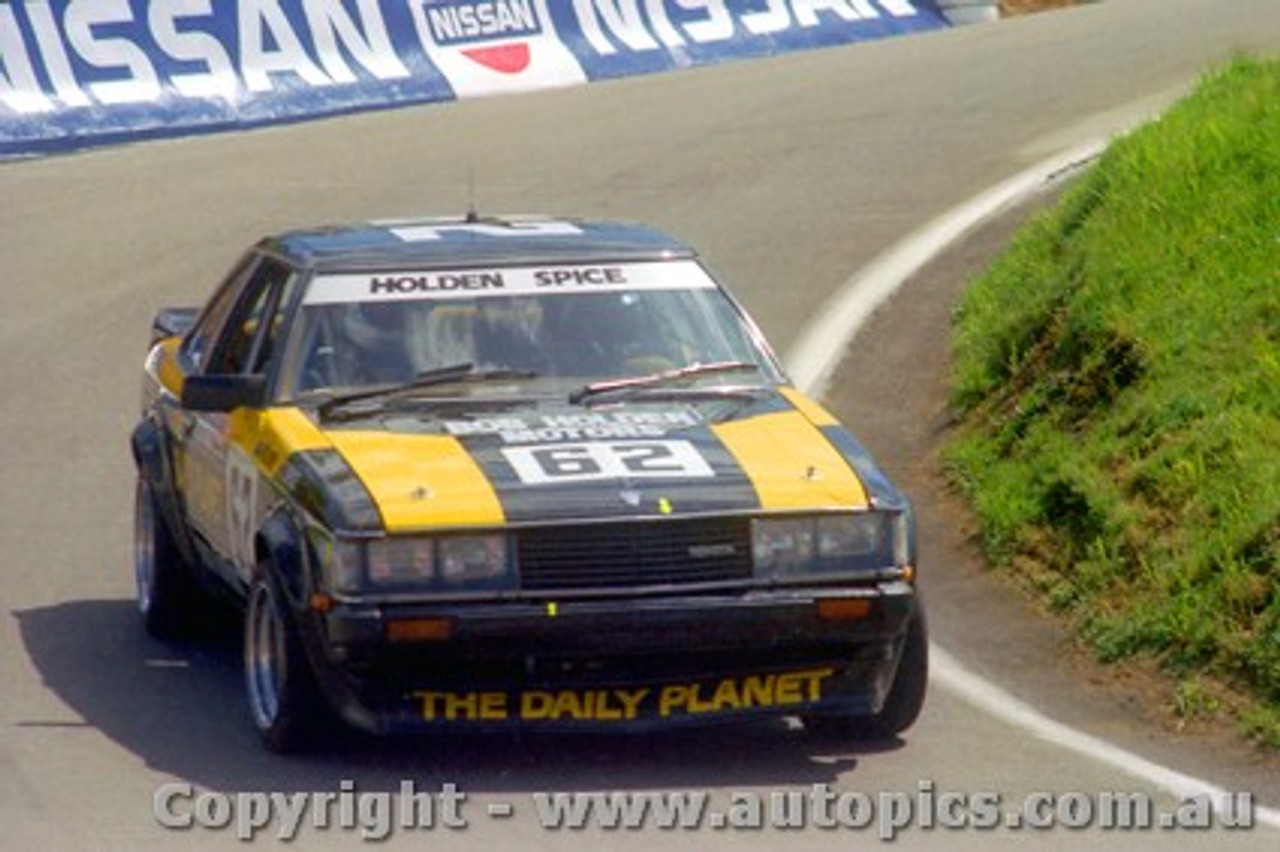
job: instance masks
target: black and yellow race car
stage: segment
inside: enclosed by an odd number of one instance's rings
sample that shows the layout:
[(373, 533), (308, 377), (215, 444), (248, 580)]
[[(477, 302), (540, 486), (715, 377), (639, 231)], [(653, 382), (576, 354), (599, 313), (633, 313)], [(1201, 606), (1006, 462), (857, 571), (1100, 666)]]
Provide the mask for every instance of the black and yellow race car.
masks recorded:
[(588, 729), (639, 728), (774, 714), (796, 716), (821, 730), (893, 735), (913, 724), (923, 703), (927, 676), (927, 629), (915, 582), (914, 524), (908, 502), (850, 433), (789, 383), (755, 325), (685, 244), (642, 226), (539, 218), (484, 219), (473, 216), (297, 230), (263, 240), (246, 253), (203, 308), (159, 311), (145, 365), (142, 418), (131, 438), (137, 469), (135, 566), (139, 609), (148, 630), (165, 639), (190, 628), (215, 587), (244, 602), (244, 664), (251, 717), (268, 749), (289, 750), (313, 741), (334, 717), (377, 733), (427, 727)]

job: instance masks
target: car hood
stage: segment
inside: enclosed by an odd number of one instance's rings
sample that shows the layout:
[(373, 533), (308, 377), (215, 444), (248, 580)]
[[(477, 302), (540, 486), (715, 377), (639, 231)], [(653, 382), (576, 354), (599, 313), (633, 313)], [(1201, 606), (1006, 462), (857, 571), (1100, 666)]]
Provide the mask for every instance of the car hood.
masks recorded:
[(866, 467), (855, 442), (827, 413), (792, 389), (770, 392), (729, 417), (700, 405), (683, 402), (630, 404), (595, 410), (574, 407), (468, 412), (443, 417), (383, 416), (359, 426), (325, 429), (325, 438), (367, 490), (388, 531), (634, 517), (683, 516), (697, 514), (868, 508), (870, 497), (858, 467)]

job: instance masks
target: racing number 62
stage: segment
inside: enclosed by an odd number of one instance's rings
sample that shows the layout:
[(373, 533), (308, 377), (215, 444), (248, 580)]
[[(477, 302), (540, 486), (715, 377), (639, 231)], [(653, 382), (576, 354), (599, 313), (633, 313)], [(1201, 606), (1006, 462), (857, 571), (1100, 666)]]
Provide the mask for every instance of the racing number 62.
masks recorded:
[[(611, 466), (634, 475), (657, 474), (678, 475), (683, 469), (678, 460), (672, 461), (674, 453), (669, 446), (659, 444), (655, 445), (584, 445), (547, 448), (536, 450), (533, 455), (545, 473), (552, 477), (601, 475)], [(604, 447), (608, 447), (609, 453), (598, 452)]]
[(581, 444), (546, 445), (503, 449), (503, 453), (522, 481), (529, 484), (542, 484), (616, 478), (709, 477), (714, 475), (710, 466), (693, 445), (686, 441), (624, 441)]

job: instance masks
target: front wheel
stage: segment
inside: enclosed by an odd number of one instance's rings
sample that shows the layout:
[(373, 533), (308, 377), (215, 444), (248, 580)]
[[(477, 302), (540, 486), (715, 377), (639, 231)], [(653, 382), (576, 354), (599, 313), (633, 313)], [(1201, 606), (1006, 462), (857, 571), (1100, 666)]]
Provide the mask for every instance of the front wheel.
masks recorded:
[(248, 700), (252, 719), (265, 747), (272, 752), (285, 753), (301, 750), (311, 743), (320, 730), (320, 720), (325, 718), (324, 704), (309, 661), (302, 646), (293, 617), (277, 585), (264, 567), (260, 566), (250, 589), (245, 621), (244, 664)]
[(929, 662), (927, 626), (922, 606), (918, 603), (910, 618), (892, 685), (879, 712), (865, 716), (809, 716), (802, 719), (807, 730), (819, 736), (858, 739), (878, 739), (895, 737), (910, 728), (916, 721), (923, 707), (927, 688)]

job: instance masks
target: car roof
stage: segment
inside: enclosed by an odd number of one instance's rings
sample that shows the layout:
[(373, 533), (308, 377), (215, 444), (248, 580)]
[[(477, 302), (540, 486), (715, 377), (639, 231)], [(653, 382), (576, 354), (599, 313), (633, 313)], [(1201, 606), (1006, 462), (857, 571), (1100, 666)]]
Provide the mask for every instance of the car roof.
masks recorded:
[(464, 217), (403, 219), (289, 231), (264, 239), (260, 245), (298, 266), (318, 272), (363, 269), (483, 265), (493, 264), (675, 259), (695, 257), (695, 251), (689, 246), (651, 227), (628, 223), (529, 216), (480, 217), (470, 213)]

